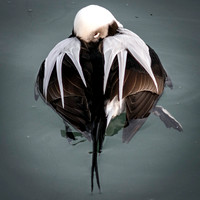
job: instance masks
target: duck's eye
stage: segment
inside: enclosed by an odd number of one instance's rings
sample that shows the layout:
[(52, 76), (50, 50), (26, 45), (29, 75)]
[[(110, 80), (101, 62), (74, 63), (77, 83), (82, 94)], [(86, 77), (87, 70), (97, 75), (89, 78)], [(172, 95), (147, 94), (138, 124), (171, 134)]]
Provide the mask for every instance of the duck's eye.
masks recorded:
[(100, 33), (99, 32), (95, 34), (94, 37), (95, 39), (99, 37)]

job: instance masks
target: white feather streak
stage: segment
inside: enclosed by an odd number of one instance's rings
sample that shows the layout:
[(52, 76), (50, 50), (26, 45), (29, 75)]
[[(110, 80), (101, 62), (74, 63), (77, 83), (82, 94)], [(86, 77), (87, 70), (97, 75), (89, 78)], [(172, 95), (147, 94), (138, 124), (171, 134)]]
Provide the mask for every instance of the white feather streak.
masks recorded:
[[(124, 61), (123, 62), (119, 61), (119, 70), (126, 67), (127, 66), (122, 63), (126, 62), (127, 56), (128, 55), (124, 53), (122, 54), (119, 52), (125, 52), (123, 51), (128, 50), (132, 55), (141, 65), (147, 72), (150, 76), (151, 77), (158, 92), (158, 88), (156, 80), (151, 68), (151, 59), (149, 53), (149, 48), (139, 36), (127, 29), (123, 28), (119, 28), (119, 30), (120, 34), (116, 34), (115, 36), (111, 36), (104, 39), (103, 47), (105, 63), (104, 66), (104, 94), (105, 92), (108, 78), (111, 66), (116, 55), (120, 53), (120, 58), (118, 55), (118, 60), (119, 58)], [(120, 92), (122, 95), (122, 92), (123, 88), (120, 88)], [(120, 74), (119, 77), (124, 76), (124, 74)], [(120, 78), (124, 80), (124, 77)]]
[(62, 53), (57, 57), (56, 66), (57, 74), (59, 87), (61, 95), (61, 99), (63, 108), (64, 108), (64, 94), (62, 80), (62, 64), (63, 58), (65, 54), (63, 53)]
[(119, 70), (119, 97), (120, 109), (122, 106), (122, 101), (123, 93), (123, 89), (124, 79), (126, 66), (127, 54), (128, 53), (125, 49), (125, 51), (121, 51), (117, 56), (118, 56)]
[(57, 76), (59, 84), (60, 92), (61, 92), (62, 104), (64, 107), (63, 83), (62, 85), (62, 71), (61, 69), (62, 65), (62, 61), (65, 53), (68, 55), (74, 64), (85, 86), (86, 86), (86, 82), (83, 73), (82, 68), (79, 61), (80, 47), (80, 41), (75, 37), (71, 38), (68, 38), (58, 43), (50, 52), (45, 60), (44, 72), (43, 89), (43, 93), (46, 99), (47, 97), (47, 90), (50, 78), (54, 67), (56, 62)]
[(103, 45), (104, 57), (105, 61), (104, 66), (104, 87), (103, 85), (104, 93), (105, 93), (107, 82), (111, 66), (112, 66), (113, 61), (115, 57), (120, 51), (125, 50), (121, 48), (111, 48), (113, 47), (113, 43), (115, 42), (114, 36), (112, 37), (108, 37), (104, 39)]

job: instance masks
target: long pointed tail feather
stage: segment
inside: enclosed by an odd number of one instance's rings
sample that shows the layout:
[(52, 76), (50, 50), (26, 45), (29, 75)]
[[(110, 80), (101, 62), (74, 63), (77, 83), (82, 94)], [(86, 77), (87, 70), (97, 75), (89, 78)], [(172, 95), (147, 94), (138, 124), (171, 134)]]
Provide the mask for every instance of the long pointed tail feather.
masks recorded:
[(94, 175), (95, 173), (97, 184), (100, 192), (101, 190), (99, 176), (98, 167), (97, 156), (98, 152), (101, 153), (102, 145), (104, 140), (106, 125), (107, 124), (106, 120), (105, 115), (101, 118), (100, 116), (100, 119), (95, 121), (93, 125), (92, 137), (93, 143), (93, 152), (92, 159), (91, 176), (91, 192), (93, 191), (94, 185)]
[(93, 141), (93, 151), (92, 160), (91, 175), (91, 192), (93, 192), (94, 184), (94, 171), (95, 173), (96, 179), (99, 190), (100, 190), (101, 187), (100, 186), (99, 175), (98, 170), (97, 155), (97, 142), (95, 141)]

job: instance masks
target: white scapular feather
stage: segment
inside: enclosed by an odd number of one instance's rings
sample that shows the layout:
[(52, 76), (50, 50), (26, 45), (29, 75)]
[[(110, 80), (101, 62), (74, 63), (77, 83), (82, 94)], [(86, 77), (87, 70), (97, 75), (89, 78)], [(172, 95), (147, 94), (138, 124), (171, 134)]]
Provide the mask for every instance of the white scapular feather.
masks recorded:
[(127, 55), (128, 52), (125, 50), (123, 51), (122, 51), (118, 54), (119, 70), (119, 76), (120, 74), (119, 79), (119, 98), (120, 108), (122, 107), (122, 103), (123, 91), (123, 87), (125, 72), (126, 65)]
[(153, 81), (158, 92), (158, 88), (156, 80), (151, 68), (151, 59), (149, 53), (149, 49), (148, 47), (140, 37), (136, 34), (127, 29), (123, 28), (119, 28), (119, 34), (105, 38), (103, 41), (103, 49), (105, 62), (104, 67), (104, 86), (103, 88), (105, 93), (108, 78), (111, 66), (116, 55), (117, 55), (118, 59), (119, 71), (119, 100), (121, 100), (123, 91), (123, 87), (122, 87), (124, 79), (124, 74), (126, 65), (127, 53), (127, 49), (132, 55), (141, 65), (147, 72), (149, 74)]
[(56, 64), (56, 68), (58, 80), (59, 87), (61, 95), (61, 99), (63, 108), (64, 108), (64, 94), (62, 80), (62, 64), (63, 58), (65, 54), (63, 53), (61, 53), (57, 58)]
[(80, 41), (75, 37), (71, 38), (68, 38), (58, 43), (50, 52), (45, 60), (44, 71), (43, 90), (43, 92), (46, 99), (47, 97), (47, 90), (50, 78), (54, 67), (56, 62), (57, 75), (59, 86), (60, 91), (61, 93), (62, 105), (64, 108), (64, 96), (63, 92), (62, 75), (62, 63), (64, 55), (67, 54), (70, 58), (74, 64), (85, 86), (86, 86), (86, 82), (83, 73), (82, 68), (79, 61), (80, 47)]

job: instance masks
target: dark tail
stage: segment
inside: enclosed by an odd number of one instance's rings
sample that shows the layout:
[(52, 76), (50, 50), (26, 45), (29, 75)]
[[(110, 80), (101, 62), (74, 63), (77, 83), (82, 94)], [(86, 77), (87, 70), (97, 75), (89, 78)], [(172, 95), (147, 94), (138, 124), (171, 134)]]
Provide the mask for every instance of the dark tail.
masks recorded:
[(93, 191), (94, 185), (94, 172), (95, 174), (97, 183), (99, 190), (101, 190), (99, 178), (98, 167), (97, 158), (97, 154), (100, 153), (101, 153), (103, 141), (104, 141), (106, 125), (106, 118), (104, 117), (94, 121), (97, 121), (93, 123), (93, 129), (92, 133), (93, 147), (92, 164), (91, 171), (91, 192)]
[(97, 144), (95, 140), (93, 143), (93, 151), (92, 160), (91, 175), (91, 192), (93, 191), (94, 183), (93, 184), (94, 176), (94, 172), (95, 172), (97, 184), (100, 191), (101, 188), (100, 187), (99, 175), (98, 170), (97, 155)]

